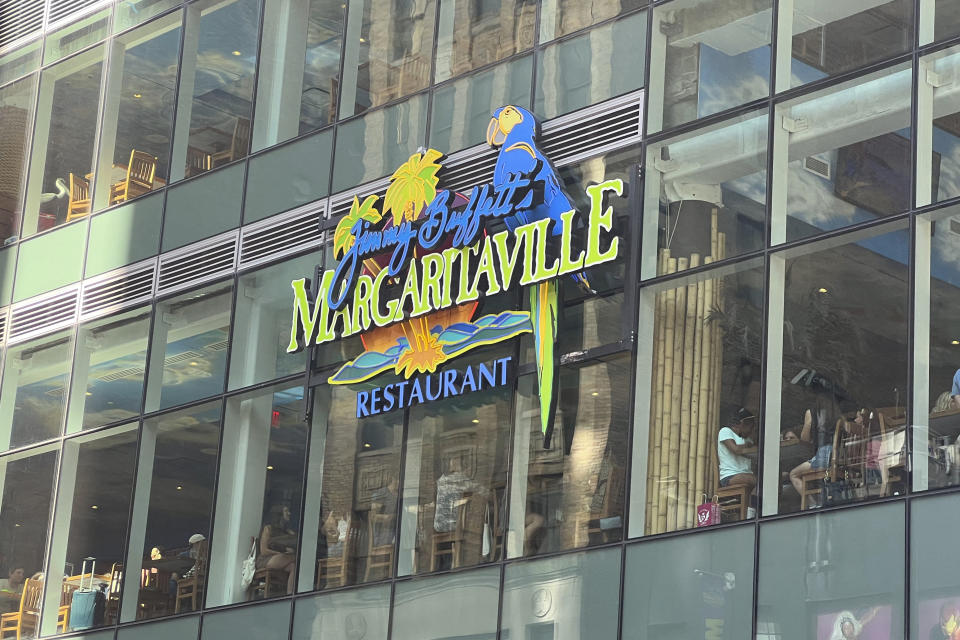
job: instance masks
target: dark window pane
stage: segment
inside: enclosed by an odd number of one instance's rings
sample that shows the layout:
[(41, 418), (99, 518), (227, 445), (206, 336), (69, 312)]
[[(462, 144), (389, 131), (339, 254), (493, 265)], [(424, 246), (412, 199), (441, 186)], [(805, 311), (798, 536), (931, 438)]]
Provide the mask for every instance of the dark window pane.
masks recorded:
[(445, 0), (440, 3), (439, 31), (436, 54), (437, 65), (435, 82), (440, 82), (531, 48), (533, 44), (536, 19), (536, 3), (531, 0)]
[[(57, 463), (57, 448), (48, 446), (21, 454), (0, 458), (0, 479), (3, 483), (0, 507), (0, 538), (3, 542), (0, 548), (0, 572), (3, 578), (15, 578), (10, 573), (22, 568), (22, 574), (16, 577), (21, 581), (44, 569), (47, 545), (47, 537), (53, 484)], [(19, 596), (0, 597), (0, 609), (5, 613), (16, 612), (19, 607)], [(12, 590), (22, 592), (21, 584)]]
[(584, 3), (577, 0), (544, 0), (542, 4), (540, 19), (540, 34), (539, 41), (543, 43), (584, 28), (626, 12), (636, 9), (646, 4), (648, 0), (604, 0), (588, 3)]
[(364, 589), (343, 591), (317, 597), (297, 599), (295, 606), (292, 640), (324, 640), (349, 637), (350, 633), (365, 630), (364, 640), (386, 640), (390, 602), (390, 585), (382, 585)]
[(37, 76), (34, 75), (0, 89), (0, 242), (19, 235), (20, 218), (22, 211), (23, 186), (26, 179), (27, 156), (32, 135), (32, 123), (33, 107), (37, 85)]
[(244, 608), (204, 615), (201, 640), (219, 640), (223, 638), (248, 639), (285, 637), (290, 624), (291, 601), (274, 603), (253, 608)]
[(393, 627), (391, 637), (395, 640), (443, 640), (453, 637), (465, 637), (474, 640), (495, 640), (499, 581), (499, 570), (490, 568), (457, 575), (398, 583), (394, 602)]

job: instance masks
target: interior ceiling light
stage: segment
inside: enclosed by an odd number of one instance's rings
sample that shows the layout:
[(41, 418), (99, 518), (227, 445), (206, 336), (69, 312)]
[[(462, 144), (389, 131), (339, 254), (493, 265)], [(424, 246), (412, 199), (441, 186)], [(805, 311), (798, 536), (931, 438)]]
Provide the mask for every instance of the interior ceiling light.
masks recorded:
[(822, 294), (828, 293), (828, 291), (826, 288), (822, 288), (822, 287), (818, 289), (818, 292)]

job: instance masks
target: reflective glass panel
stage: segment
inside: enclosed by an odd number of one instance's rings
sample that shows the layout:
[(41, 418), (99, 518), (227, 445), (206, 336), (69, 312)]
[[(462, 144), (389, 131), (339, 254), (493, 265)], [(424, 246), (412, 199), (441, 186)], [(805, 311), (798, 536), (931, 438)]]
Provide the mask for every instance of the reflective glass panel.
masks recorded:
[(0, 450), (18, 447), (58, 436), (62, 429), (67, 398), (71, 358), (73, 349), (73, 333), (69, 332), (47, 337), (15, 347), (8, 348), (4, 365), (3, 385), (0, 391)]
[(339, 83), (340, 59), (345, 3), (327, 0), (266, 0), (259, 75), (253, 149), (258, 150), (322, 127), (334, 121)]
[[(935, 0), (935, 6), (934, 39), (941, 40), (956, 35), (960, 32), (960, 8), (951, 0)], [(926, 42), (921, 41), (921, 44), (926, 44)], [(929, 1), (925, 4), (929, 5)], [(922, 7), (925, 6), (922, 2)]]
[[(627, 548), (624, 596), (623, 635), (623, 640), (683, 640), (695, 638), (749, 638), (752, 618), (754, 551), (755, 532), (752, 527), (738, 527), (668, 539), (645, 542)], [(758, 633), (757, 640), (776, 640), (793, 636), (764, 636)], [(841, 638), (796, 635), (817, 640), (845, 640)]]
[(93, 177), (93, 158), (96, 136), (101, 79), (105, 49), (101, 46), (73, 57), (45, 70), (41, 77), (26, 203), (23, 219), (22, 235), (30, 235), (90, 214), (91, 206), (91, 181)]
[(430, 80), (436, 5), (433, 0), (362, 0), (348, 5), (346, 40), (342, 79), (339, 83), (340, 101), (339, 116), (345, 118), (402, 97), (426, 87)]
[(23, 187), (26, 180), (26, 172), (29, 143), (32, 136), (32, 121), (33, 107), (37, 86), (37, 74), (24, 79), (0, 89), (0, 244), (17, 236), (20, 228), (20, 217), (23, 210)]
[(216, 284), (160, 302), (156, 308), (146, 402), (146, 411), (150, 412), (179, 405), (223, 392), (226, 369), (226, 357), (229, 346), (229, 333), (232, 299), (232, 282)]
[[(361, 418), (357, 417), (358, 388), (331, 385), (317, 388), (313, 417), (311, 473), (323, 472), (319, 484), (311, 478), (310, 487), (319, 487), (322, 497), (314, 490), (307, 496), (308, 510), (319, 511), (316, 524), (308, 521), (309, 533), (318, 539), (316, 558), (310, 558), (309, 568), (317, 568), (312, 588), (331, 588), (389, 578), (394, 574), (397, 520), (399, 503), (400, 454), (403, 434), (403, 412), (399, 411)], [(378, 385), (388, 381), (382, 377), (375, 379)], [(313, 462), (320, 455), (320, 466)]]
[[(69, 631), (84, 624), (79, 614), (74, 617), (73, 626), (67, 613), (67, 629), (58, 628), (58, 620), (63, 614), (58, 608), (72, 604), (73, 593), (89, 582), (105, 589), (104, 616), (93, 620), (93, 626), (111, 625), (117, 622), (123, 583), (123, 552), (127, 539), (127, 530), (137, 451), (137, 422), (118, 428), (70, 439), (65, 442), (62, 457), (49, 572), (47, 578), (50, 585), (62, 585), (62, 589), (47, 589), (42, 627), (44, 634)], [(91, 557), (94, 562), (83, 565)]]
[[(485, 388), (472, 393), (467, 386), (467, 394), (414, 406), (409, 412), (406, 466), (403, 482), (403, 497), (399, 568), (399, 574), (423, 573), (484, 563), (498, 559), (502, 552), (511, 412), (511, 394), (508, 387)], [(511, 356), (504, 348), (472, 351), (470, 355), (458, 358), (458, 369), (483, 363), (489, 370), (497, 359)]]
[(505, 569), (501, 629), (501, 637), (530, 638), (566, 638), (570, 640), (617, 640), (621, 563), (620, 549), (607, 549), (586, 553), (572, 554), (526, 563), (511, 564)]
[(117, 33), (144, 22), (157, 15), (175, 7), (180, 4), (178, 0), (118, 0), (114, 24), (114, 32)]
[(238, 286), (230, 369), (230, 390), (306, 371), (307, 350), (292, 354), (285, 352), (290, 341), (292, 297), (291, 281), (300, 278), (313, 278), (314, 269), (322, 259), (322, 254), (317, 252), (241, 276)]
[(646, 4), (648, 0), (604, 0), (587, 4), (573, 0), (544, 0), (541, 8), (539, 41), (543, 43), (584, 28), (613, 17), (617, 15), (631, 11)]
[(246, 156), (250, 145), (252, 105), (257, 55), (259, 0), (202, 0), (188, 5), (185, 30), (173, 156), (172, 180), (196, 175)]
[(956, 633), (960, 619), (960, 583), (952, 562), (948, 558), (952, 543), (952, 534), (960, 525), (960, 513), (957, 494), (913, 501), (911, 505), (910, 570), (910, 605), (911, 637), (923, 640), (950, 640)]
[(176, 12), (117, 37), (113, 43), (100, 140), (101, 149), (95, 187), (95, 210), (122, 203), (150, 192), (167, 184), (170, 180), (169, 161), (178, 60), (180, 46), (182, 13)]
[(422, 95), (399, 104), (370, 113), (339, 126), (337, 132), (332, 191), (336, 192), (355, 187), (364, 182), (391, 174), (415, 152), (425, 142), (427, 97)]
[(903, 504), (883, 505), (761, 524), (759, 538), (759, 574), (757, 590), (757, 640), (776, 638), (807, 638), (819, 640), (871, 639), (894, 640), (903, 637), (904, 565)]
[(122, 599), (122, 621), (151, 618), (200, 609), (203, 603), (210, 557), (210, 530), (220, 431), (221, 405), (218, 401), (146, 420), (141, 430), (136, 483), (136, 492), (132, 515), (130, 541), (125, 570), (128, 580)]
[(396, 588), (391, 637), (395, 640), (443, 640), (453, 637), (465, 637), (474, 640), (493, 640), (497, 637), (496, 628), (498, 602), (499, 572), (494, 567), (460, 574), (398, 583)]
[(932, 108), (932, 113), (919, 119), (917, 182), (917, 205), (922, 206), (960, 196), (960, 99), (948, 88), (952, 83), (945, 84), (943, 79), (951, 77), (960, 69), (960, 47), (952, 47), (921, 59), (920, 90), (918, 96), (918, 107), (925, 111)]
[(327, 130), (251, 158), (245, 188), (243, 215), (244, 223), (253, 222), (313, 201), (325, 196), (328, 192), (333, 140), (332, 131)]
[(905, 211), (910, 207), (911, 158), (910, 110), (911, 106), (911, 69), (902, 65), (778, 106), (775, 116), (771, 235), (774, 243), (795, 240)]
[(792, 62), (788, 74), (778, 75), (778, 90), (782, 91), (809, 82), (853, 70), (906, 51), (911, 47), (914, 33), (914, 2), (910, 0), (871, 0), (867, 2), (833, 2), (829, 0), (805, 0), (794, 4), (792, 16), (785, 16), (781, 24), (791, 24), (792, 41), (781, 32), (782, 48), (789, 46)]
[(651, 66), (648, 132), (656, 132), (768, 96), (770, 89), (771, 34), (773, 19), (770, 0), (730, 3), (723, 0), (677, 0), (654, 8), (651, 53), (660, 63)]
[(532, 555), (616, 541), (623, 537), (624, 491), (626, 485), (627, 435), (629, 424), (631, 358), (619, 356), (600, 363), (591, 363), (581, 367), (563, 367), (560, 372), (554, 420), (544, 434), (541, 417), (541, 393), (536, 375), (521, 376), (517, 386), (516, 429), (514, 436), (514, 476), (511, 485), (511, 512), (509, 524), (510, 556)]
[[(293, 593), (296, 576), (296, 552), (300, 545), (299, 535), (307, 433), (307, 427), (303, 420), (303, 387), (275, 388), (231, 398), (227, 403), (217, 497), (217, 506), (212, 551), (208, 606), (217, 606)], [(256, 571), (248, 585), (244, 586), (241, 574), (243, 563), (253, 553)]]
[[(764, 285), (764, 272), (760, 261), (749, 261), (734, 271), (713, 270), (645, 289), (641, 292), (641, 339), (638, 356), (638, 406), (648, 406), (650, 421), (636, 415), (635, 454), (633, 470), (631, 535), (650, 535), (698, 526), (699, 507), (716, 494), (720, 512), (704, 524), (734, 521), (752, 517), (756, 508), (758, 419), (760, 407)], [(699, 263), (698, 253), (685, 257), (661, 256), (665, 273), (671, 274), (686, 270), (691, 263)]]
[(764, 247), (767, 193), (767, 150), (768, 116), (765, 109), (648, 147), (645, 193), (644, 243), (642, 276), (646, 278), (664, 274), (665, 265), (656, 260), (656, 250), (678, 257), (698, 253), (701, 259), (715, 261)]
[(904, 493), (907, 484), (905, 408), (908, 361), (908, 319), (909, 235), (902, 224), (819, 245), (814, 244), (776, 259), (771, 268), (769, 325), (772, 343), (769, 350), (765, 464), (764, 514), (815, 508)]
[(149, 307), (91, 322), (82, 326), (74, 356), (73, 381), (71, 390), (67, 429), (68, 433), (116, 422), (137, 416), (140, 412), (143, 391), (147, 349), (149, 340), (151, 314)]
[(533, 47), (536, 19), (536, 3), (530, 0), (441, 0), (437, 48), (437, 52), (436, 83), (497, 61)]
[(387, 635), (390, 600), (390, 585), (382, 585), (363, 589), (338, 592), (318, 597), (298, 599), (295, 604), (292, 640), (340, 640), (362, 632), (364, 640), (387, 640)]
[(638, 53), (646, 51), (646, 12), (641, 12), (594, 29), (585, 34), (544, 48), (537, 56), (537, 86), (535, 110), (540, 117), (551, 118), (633, 90), (643, 86), (644, 60)]
[(253, 608), (241, 608), (204, 615), (200, 640), (219, 640), (223, 638), (268, 638), (285, 637), (290, 625), (290, 618), (292, 605), (290, 601), (267, 604)]
[(196, 640), (199, 629), (199, 615), (193, 616), (183, 616), (169, 620), (146, 625), (138, 625), (123, 627), (117, 631), (117, 640), (168, 640), (172, 638), (179, 640)]
[(6, 583), (6, 589), (0, 592), (0, 610), (4, 614), (18, 612), (21, 596), (25, 588), (43, 589), (43, 573), (38, 581), (24, 582), (44, 570), (47, 545), (47, 538), (54, 477), (56, 473), (58, 452), (56, 446), (46, 446), (31, 451), (0, 458), (0, 479), (2, 486), (0, 509), (0, 539), (4, 540), (0, 553), (0, 576)]
[(40, 65), (40, 54), (42, 39), (38, 37), (32, 41), (24, 44), (0, 56), (0, 84), (5, 84), (10, 81), (25, 75), (37, 69)]
[[(78, 20), (72, 21), (67, 25), (58, 29), (47, 35), (44, 50), (44, 64), (49, 64), (59, 59), (74, 53), (104, 38), (109, 34), (113, 11), (113, 6), (102, 10), (88, 14)], [(62, 8), (54, 6), (51, 12), (51, 20), (55, 20), (58, 13), (60, 18), (68, 14)]]
[(483, 142), (494, 111), (505, 105), (529, 106), (531, 86), (532, 56), (528, 56), (470, 76), (434, 90), (430, 138), (431, 147), (449, 153)]
[(244, 163), (237, 163), (167, 190), (161, 247), (164, 252), (201, 240), (240, 226), (245, 172)]

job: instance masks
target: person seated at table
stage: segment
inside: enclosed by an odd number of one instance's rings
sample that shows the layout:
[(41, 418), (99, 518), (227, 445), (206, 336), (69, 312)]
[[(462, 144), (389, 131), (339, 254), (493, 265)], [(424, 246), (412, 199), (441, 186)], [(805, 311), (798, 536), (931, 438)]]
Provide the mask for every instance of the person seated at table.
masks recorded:
[[(752, 471), (752, 464), (750, 459), (744, 455), (744, 451), (753, 445), (752, 437), (755, 427), (755, 416), (751, 411), (745, 408), (741, 408), (730, 418), (728, 426), (722, 427), (718, 435), (718, 445), (719, 483), (721, 487), (738, 486), (742, 485), (747, 487), (748, 493), (752, 494), (756, 486), (756, 479)], [(747, 517), (753, 517), (755, 508), (751, 505), (747, 511)]]
[(396, 476), (392, 476), (387, 484), (376, 489), (371, 492), (371, 498), (370, 515), (378, 515), (389, 516), (385, 524), (376, 529), (373, 533), (374, 537), (373, 546), (381, 546), (392, 544), (395, 538), (394, 527), (397, 510), (397, 497), (398, 481)]
[(10, 613), (18, 611), (25, 582), (25, 571), (23, 567), (14, 565), (9, 569), (8, 574), (7, 585), (0, 590), (0, 613)]
[(206, 560), (207, 545), (205, 536), (199, 533), (195, 533), (189, 537), (188, 541), (189, 547), (186, 551), (180, 553), (178, 557), (183, 557), (195, 560), (193, 565), (183, 576), (183, 578), (190, 578), (202, 570), (202, 566)]
[(799, 438), (801, 441), (815, 444), (817, 448), (815, 454), (811, 459), (801, 463), (792, 469), (789, 473), (789, 479), (799, 495), (803, 495), (804, 483), (802, 477), (806, 472), (826, 470), (830, 464), (834, 437), (837, 428), (845, 419), (839, 415), (839, 410), (836, 405), (831, 399), (820, 396), (813, 407), (808, 409), (804, 413), (803, 424)]
[(270, 508), (266, 522), (260, 532), (259, 547), (259, 552), (256, 562), (257, 568), (278, 569), (287, 572), (287, 594), (293, 594), (296, 563), (296, 549), (276, 541), (282, 536), (295, 536), (295, 532), (290, 528), (291, 514), (288, 505), (278, 504)]

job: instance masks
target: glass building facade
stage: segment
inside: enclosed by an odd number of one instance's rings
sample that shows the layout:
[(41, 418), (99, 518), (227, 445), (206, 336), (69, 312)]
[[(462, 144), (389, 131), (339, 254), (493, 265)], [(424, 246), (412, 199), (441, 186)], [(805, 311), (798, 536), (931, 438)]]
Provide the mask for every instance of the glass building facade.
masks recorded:
[[(947, 546), (960, 512), (960, 2), (942, 0), (17, 0), (0, 5), (0, 639), (61, 636), (109, 640), (256, 638), (331, 639), (955, 640), (960, 637), (960, 566)], [(485, 139), (492, 114), (507, 104), (527, 110), (540, 121), (539, 143), (573, 209), (590, 210), (590, 185), (622, 179), (625, 189), (604, 199), (619, 246), (617, 259), (589, 270), (590, 292), (560, 279), (554, 413), (542, 419), (539, 346), (530, 334), (480, 347), (455, 361), (458, 369), (510, 358), (505, 384), (365, 417), (356, 402), (373, 384), (334, 385), (329, 378), (366, 348), (357, 334), (291, 353), (292, 282), (338, 266), (338, 224), (368, 195), (384, 196), (396, 168), (430, 147), (445, 153), (440, 182), (463, 193), (492, 179), (495, 155)], [(524, 286), (479, 301), (485, 313), (531, 307)], [(104, 595), (90, 616), (83, 605), (91, 584)], [(381, 386), (401, 381), (399, 369), (373, 378)]]

